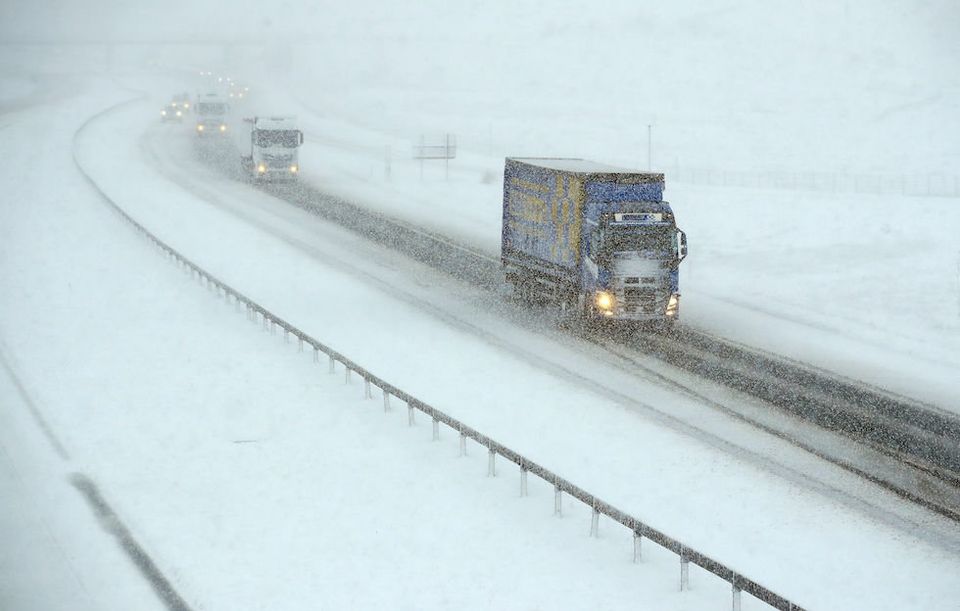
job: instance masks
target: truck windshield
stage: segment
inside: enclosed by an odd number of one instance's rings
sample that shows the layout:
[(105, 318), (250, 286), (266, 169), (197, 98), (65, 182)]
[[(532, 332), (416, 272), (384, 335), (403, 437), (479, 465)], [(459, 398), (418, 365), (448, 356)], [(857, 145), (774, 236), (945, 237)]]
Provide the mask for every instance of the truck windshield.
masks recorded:
[(257, 130), (255, 140), (256, 146), (263, 147), (273, 147), (275, 146), (287, 148), (294, 148), (298, 146), (299, 142), (299, 132), (296, 130)]
[(221, 115), (226, 113), (226, 105), (222, 103), (199, 102), (197, 106), (197, 110), (199, 114), (208, 115)]
[(671, 252), (676, 249), (676, 230), (670, 226), (640, 226), (618, 227), (612, 226), (607, 228), (604, 237), (603, 249), (607, 252), (652, 251)]

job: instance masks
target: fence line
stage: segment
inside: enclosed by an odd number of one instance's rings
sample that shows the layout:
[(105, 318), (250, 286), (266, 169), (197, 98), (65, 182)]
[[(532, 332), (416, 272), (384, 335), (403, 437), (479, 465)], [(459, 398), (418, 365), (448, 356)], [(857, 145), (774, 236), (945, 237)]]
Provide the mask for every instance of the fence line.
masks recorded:
[[(776, 609), (790, 611), (803, 611), (802, 607), (716, 560), (686, 545), (583, 489), (550, 470), (447, 414), (425, 403), (365, 369), (339, 352), (317, 340), (217, 278), (157, 237), (128, 214), (106, 194), (80, 164), (74, 147), (73, 156), (75, 164), (88, 183), (110, 207), (179, 267), (238, 310), (245, 310), (248, 319), (275, 334), (282, 330), (287, 343), (291, 335), (298, 340), (299, 351), (307, 344), (313, 348), (315, 362), (320, 362), (319, 353), (327, 355), (329, 372), (333, 374), (337, 361), (343, 366), (345, 378), (349, 383), (351, 372), (359, 375), (364, 382), (364, 397), (372, 398), (371, 385), (382, 390), (385, 411), (389, 409), (391, 396), (407, 403), (410, 424), (414, 424), (414, 412), (419, 411), (433, 419), (435, 439), (439, 433), (438, 427), (440, 422), (460, 434), (461, 452), (465, 452), (465, 439), (472, 439), (489, 451), (489, 475), (495, 475), (495, 459), (498, 455), (517, 465), (521, 474), (521, 489), (525, 492), (526, 474), (533, 473), (555, 488), (555, 512), (560, 513), (562, 493), (566, 493), (592, 509), (591, 535), (597, 535), (599, 515), (604, 515), (632, 531), (634, 538), (634, 560), (639, 560), (640, 541), (645, 537), (678, 555), (680, 562), (680, 591), (689, 588), (689, 563), (694, 564), (730, 583), (733, 609), (739, 610), (741, 593), (745, 592)], [(74, 139), (94, 120), (118, 107), (141, 99), (137, 98), (109, 108), (91, 117), (77, 132)]]
[(894, 195), (932, 197), (960, 197), (960, 175), (937, 173), (914, 174), (878, 173), (849, 173), (809, 171), (800, 172), (784, 171), (763, 171), (755, 172), (698, 168), (678, 168), (669, 171), (670, 181), (691, 185), (811, 191), (829, 193), (847, 193), (877, 195)]

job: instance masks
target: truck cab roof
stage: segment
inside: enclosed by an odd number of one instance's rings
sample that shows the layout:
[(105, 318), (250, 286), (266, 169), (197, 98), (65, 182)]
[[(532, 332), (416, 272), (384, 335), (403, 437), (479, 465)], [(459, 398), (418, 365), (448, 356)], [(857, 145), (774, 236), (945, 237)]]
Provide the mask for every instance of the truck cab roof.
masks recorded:
[(294, 130), (298, 128), (296, 117), (288, 116), (283, 116), (259, 117), (254, 117), (254, 122), (255, 129), (270, 130)]

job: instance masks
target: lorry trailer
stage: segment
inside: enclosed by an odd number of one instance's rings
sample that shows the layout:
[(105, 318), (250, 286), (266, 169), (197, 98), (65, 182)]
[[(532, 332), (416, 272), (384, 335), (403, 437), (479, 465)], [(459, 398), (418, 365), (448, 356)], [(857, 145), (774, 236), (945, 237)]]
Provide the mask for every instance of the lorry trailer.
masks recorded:
[(506, 280), (525, 301), (557, 303), (563, 313), (587, 318), (632, 321), (669, 327), (680, 317), (679, 265), (687, 254), (686, 235), (677, 226), (670, 204), (662, 199), (666, 181), (662, 173), (630, 171), (581, 159), (549, 158), (506, 158), (504, 170), (501, 260)]

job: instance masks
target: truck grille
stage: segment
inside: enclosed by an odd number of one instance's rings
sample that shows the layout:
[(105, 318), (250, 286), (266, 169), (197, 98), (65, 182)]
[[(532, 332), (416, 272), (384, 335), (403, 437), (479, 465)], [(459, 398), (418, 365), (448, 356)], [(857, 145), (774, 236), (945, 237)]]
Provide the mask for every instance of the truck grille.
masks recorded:
[(639, 310), (647, 314), (653, 314), (656, 310), (656, 293), (654, 289), (645, 287), (635, 286), (624, 287), (624, 307), (627, 312), (634, 312)]

